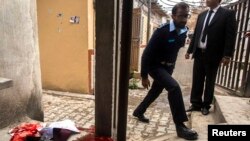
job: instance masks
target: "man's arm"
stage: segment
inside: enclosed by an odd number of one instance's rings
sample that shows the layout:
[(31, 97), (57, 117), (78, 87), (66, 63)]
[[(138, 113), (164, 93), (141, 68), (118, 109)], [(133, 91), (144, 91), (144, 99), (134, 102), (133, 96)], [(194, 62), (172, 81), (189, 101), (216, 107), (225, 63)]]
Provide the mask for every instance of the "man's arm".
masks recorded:
[(159, 44), (161, 37), (160, 38), (161, 34), (161, 30), (159, 29), (157, 29), (152, 36), (142, 55), (141, 64), (141, 76), (143, 79), (147, 79), (148, 77), (148, 73), (150, 65), (154, 58), (157, 54), (156, 55), (156, 50), (159, 45)]
[(185, 54), (185, 58), (188, 59), (190, 58), (190, 54), (194, 53), (193, 52), (195, 39), (197, 35), (196, 36), (197, 33), (198, 23), (200, 15), (199, 15), (197, 19), (195, 29), (193, 35), (191, 39), (190, 44), (187, 50), (187, 53)]
[(149, 68), (151, 64), (152, 66), (152, 62), (154, 58), (157, 54), (156, 50), (158, 46), (159, 48), (159, 44), (161, 37), (161, 30), (159, 29), (157, 29), (152, 36), (142, 55), (141, 64), (141, 71), (142, 85), (143, 87), (148, 89), (150, 86), (150, 82), (148, 78)]
[(250, 37), (250, 31), (247, 31), (245, 35), (245, 37)]
[(227, 57), (232, 57), (233, 55), (235, 44), (236, 38), (237, 26), (235, 14), (235, 11), (230, 10), (228, 13), (227, 18), (228, 16), (226, 23), (225, 35), (225, 39), (224, 56)]
[(230, 10), (228, 13), (226, 24), (226, 27), (225, 32), (226, 30), (225, 39), (224, 56), (222, 59), (222, 62), (225, 66), (228, 65), (231, 59), (231, 58), (233, 55), (235, 44), (237, 28), (236, 18), (235, 15), (235, 11)]

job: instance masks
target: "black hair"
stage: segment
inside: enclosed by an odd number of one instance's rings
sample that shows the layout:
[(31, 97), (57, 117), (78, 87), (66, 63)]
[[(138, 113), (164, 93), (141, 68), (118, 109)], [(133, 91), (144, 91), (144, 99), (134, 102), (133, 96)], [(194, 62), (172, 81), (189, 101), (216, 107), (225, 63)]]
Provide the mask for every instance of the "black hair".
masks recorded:
[(189, 9), (189, 5), (188, 4), (184, 2), (179, 2), (181, 3), (178, 3), (174, 6), (172, 10), (172, 14), (175, 15), (176, 14), (178, 9), (180, 8), (181, 9)]

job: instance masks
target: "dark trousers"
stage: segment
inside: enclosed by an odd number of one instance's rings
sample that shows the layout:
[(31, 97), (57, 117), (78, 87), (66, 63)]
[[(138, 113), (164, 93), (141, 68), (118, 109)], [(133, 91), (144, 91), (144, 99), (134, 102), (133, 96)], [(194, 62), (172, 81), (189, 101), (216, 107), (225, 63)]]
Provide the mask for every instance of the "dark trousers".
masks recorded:
[(146, 96), (136, 109), (135, 112), (139, 114), (144, 114), (150, 105), (160, 94), (164, 88), (168, 91), (168, 97), (170, 108), (172, 113), (173, 119), (175, 123), (180, 123), (184, 122), (188, 120), (185, 110), (182, 94), (179, 84), (177, 82), (171, 75), (173, 71), (173, 67), (165, 67), (167, 68), (161, 67), (163, 68), (157, 68), (153, 70), (149, 73), (150, 75), (154, 80), (152, 85), (151, 88)]
[[(218, 68), (220, 62), (210, 62), (205, 56), (206, 54), (199, 49), (197, 49), (197, 54), (194, 60), (193, 71), (193, 75), (191, 95), (190, 101), (193, 106), (200, 108), (205, 108), (209, 109), (212, 102), (213, 101), (214, 93), (215, 82)], [(202, 97), (203, 95), (203, 99), (202, 101)], [(204, 91), (204, 96), (203, 94)], [(205, 89), (204, 87), (205, 85)]]

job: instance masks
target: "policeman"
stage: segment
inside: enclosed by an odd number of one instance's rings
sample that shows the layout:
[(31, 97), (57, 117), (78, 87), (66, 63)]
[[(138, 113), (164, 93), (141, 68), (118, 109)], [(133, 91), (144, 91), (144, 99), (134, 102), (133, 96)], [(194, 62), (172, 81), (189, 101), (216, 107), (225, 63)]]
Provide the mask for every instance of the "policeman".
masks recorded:
[(177, 135), (182, 138), (193, 140), (197, 139), (198, 134), (194, 131), (190, 129), (185, 126), (184, 122), (188, 120), (185, 110), (182, 94), (180, 87), (176, 80), (171, 76), (173, 72), (179, 49), (185, 45), (186, 35), (188, 30), (186, 26), (187, 20), (189, 17), (189, 7), (185, 2), (180, 2), (175, 5), (172, 10), (172, 17), (173, 21), (168, 24), (162, 26), (155, 31), (150, 40), (142, 55), (141, 70), (142, 84), (144, 88), (150, 88), (150, 82), (148, 78), (148, 73), (153, 79), (153, 83), (151, 88), (146, 96), (143, 100), (138, 106), (133, 113), (133, 116), (137, 117), (139, 121), (149, 123), (149, 119), (144, 116), (144, 114), (149, 106), (160, 94), (164, 88), (168, 91), (168, 98), (173, 119), (176, 126)]

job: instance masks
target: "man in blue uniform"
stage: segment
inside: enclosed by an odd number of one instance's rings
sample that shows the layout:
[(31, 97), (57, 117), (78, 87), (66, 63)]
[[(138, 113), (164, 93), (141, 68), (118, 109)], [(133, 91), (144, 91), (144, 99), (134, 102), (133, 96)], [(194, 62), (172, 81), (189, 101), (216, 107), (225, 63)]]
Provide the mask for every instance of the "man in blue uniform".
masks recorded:
[(186, 38), (187, 30), (186, 24), (189, 16), (189, 7), (186, 3), (182, 2), (175, 5), (172, 10), (172, 17), (173, 21), (168, 24), (166, 24), (156, 30), (152, 36), (149, 42), (142, 55), (141, 70), (142, 84), (144, 88), (150, 88), (150, 82), (148, 78), (148, 73), (154, 80), (152, 86), (147, 95), (134, 111), (133, 116), (137, 117), (139, 121), (148, 123), (150, 121), (144, 115), (144, 114), (149, 106), (160, 94), (164, 88), (168, 91), (168, 98), (173, 119), (176, 126), (177, 135), (182, 138), (193, 140), (197, 139), (198, 134), (194, 131), (190, 129), (185, 126), (184, 122), (188, 120), (185, 110), (181, 89), (179, 85), (175, 79), (171, 76), (173, 72), (178, 53), (180, 48), (184, 46)]

